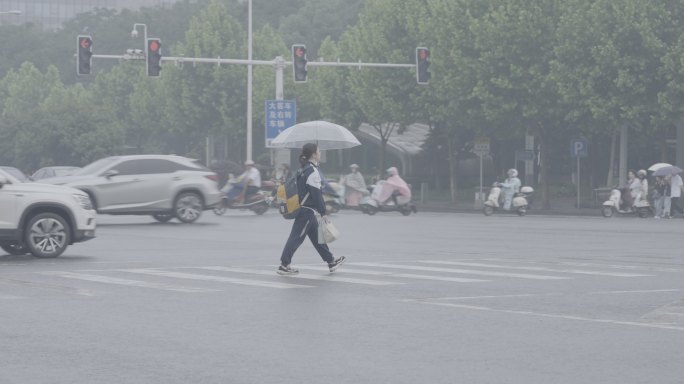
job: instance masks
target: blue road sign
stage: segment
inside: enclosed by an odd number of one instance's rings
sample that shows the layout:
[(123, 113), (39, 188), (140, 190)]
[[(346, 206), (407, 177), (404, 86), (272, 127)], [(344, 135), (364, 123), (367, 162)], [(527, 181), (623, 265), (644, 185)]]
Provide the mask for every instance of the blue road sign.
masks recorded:
[(265, 145), (267, 148), (271, 148), (271, 141), (277, 137), (279, 133), (288, 128), (296, 123), (296, 100), (265, 100)]
[(585, 139), (572, 139), (570, 148), (572, 157), (588, 157), (588, 141)]

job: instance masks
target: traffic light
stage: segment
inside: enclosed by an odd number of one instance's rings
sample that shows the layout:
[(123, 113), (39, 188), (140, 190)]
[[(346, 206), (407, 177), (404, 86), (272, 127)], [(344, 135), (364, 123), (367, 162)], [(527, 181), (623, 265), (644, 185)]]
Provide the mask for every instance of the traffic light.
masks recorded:
[(305, 45), (293, 45), (292, 48), (293, 66), (294, 82), (296, 83), (307, 82), (307, 68), (306, 49)]
[(416, 50), (416, 76), (418, 84), (428, 84), (431, 76), (430, 72), (428, 71), (430, 64), (429, 58), (430, 54), (429, 49), (422, 47), (418, 47)]
[(77, 38), (77, 75), (90, 75), (92, 70), (91, 63), (92, 65), (92, 37), (87, 35), (79, 35)]
[(160, 76), (162, 56), (161, 51), (161, 40), (157, 38), (148, 38), (146, 43), (147, 45), (147, 54), (146, 58), (147, 68), (147, 75), (151, 77), (158, 77)]

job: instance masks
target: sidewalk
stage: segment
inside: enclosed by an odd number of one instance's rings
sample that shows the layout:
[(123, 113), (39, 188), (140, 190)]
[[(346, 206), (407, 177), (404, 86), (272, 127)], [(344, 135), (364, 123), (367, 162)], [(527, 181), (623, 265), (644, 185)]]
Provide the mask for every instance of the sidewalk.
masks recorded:
[[(534, 201), (530, 209), (528, 210), (527, 215), (556, 215), (579, 216), (601, 216), (600, 207), (592, 208), (582, 207), (576, 209), (576, 200), (571, 198), (555, 198), (551, 200), (551, 209), (541, 209), (542, 202), (538, 200)], [(427, 201), (423, 203), (417, 202), (416, 204), (418, 211), (433, 212), (447, 212), (470, 213), (483, 213), (481, 208), (475, 209), (475, 202), (461, 202), (453, 203), (446, 201)]]

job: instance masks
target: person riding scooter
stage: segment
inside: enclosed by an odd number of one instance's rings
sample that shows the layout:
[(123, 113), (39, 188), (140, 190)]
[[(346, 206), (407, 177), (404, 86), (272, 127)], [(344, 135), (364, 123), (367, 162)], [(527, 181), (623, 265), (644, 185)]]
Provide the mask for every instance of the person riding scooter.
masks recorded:
[(237, 179), (233, 181), (233, 187), (228, 191), (227, 196), (230, 202), (240, 196), (243, 203), (253, 195), (257, 194), (261, 186), (261, 176), (259, 170), (255, 167), (255, 163), (251, 159), (244, 162), (245, 170)]
[(357, 207), (362, 198), (369, 193), (364, 179), (362, 175), (359, 171), (359, 166), (356, 164), (350, 164), (350, 170), (351, 172), (342, 178), (342, 184), (346, 187), (345, 192), (346, 205), (352, 207)]
[(642, 178), (637, 177), (637, 172), (633, 170), (629, 170), (627, 176), (626, 187), (620, 188), (621, 196), (621, 210), (626, 212), (630, 212), (640, 198), (643, 192), (644, 183), (641, 181), (645, 179), (645, 171), (643, 171), (644, 174)]
[(507, 172), (508, 178), (502, 183), (496, 184), (501, 188), (504, 195), (504, 205), (503, 209), (507, 211), (510, 210), (513, 199), (515, 194), (519, 193), (521, 186), (521, 180), (517, 177), (518, 173), (516, 169), (509, 169)]
[(397, 167), (390, 167), (387, 171), (388, 178), (383, 183), (379, 183), (377, 188), (379, 188), (378, 194), (373, 191), (373, 198), (380, 204), (384, 204), (388, 203), (388, 200), (392, 199), (393, 203), (397, 205), (397, 196), (401, 196), (403, 199), (411, 201), (411, 191), (409, 185), (399, 176)]

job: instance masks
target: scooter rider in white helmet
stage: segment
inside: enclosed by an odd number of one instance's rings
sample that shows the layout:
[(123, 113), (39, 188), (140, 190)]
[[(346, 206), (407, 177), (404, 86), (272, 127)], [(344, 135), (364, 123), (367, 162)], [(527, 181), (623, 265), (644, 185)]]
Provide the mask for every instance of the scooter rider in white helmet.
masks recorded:
[(516, 169), (509, 169), (507, 172), (508, 178), (502, 183), (498, 184), (502, 191), (504, 195), (504, 210), (510, 210), (512, 202), (514, 195), (520, 191), (521, 185), (521, 180), (517, 177), (518, 173)]

